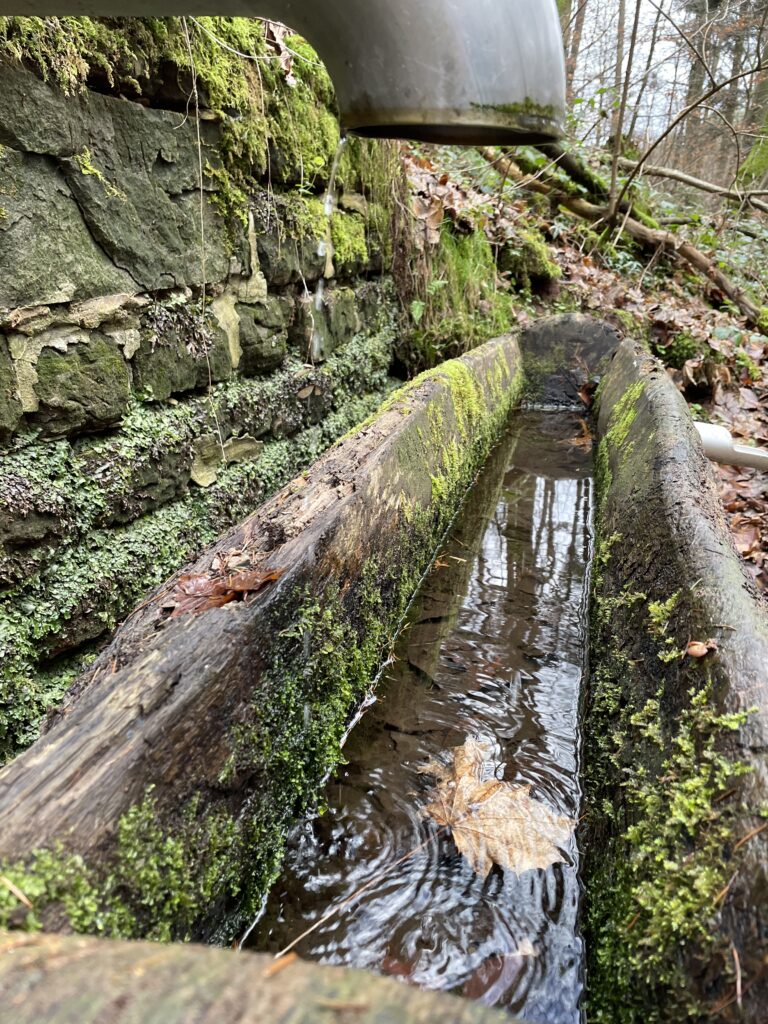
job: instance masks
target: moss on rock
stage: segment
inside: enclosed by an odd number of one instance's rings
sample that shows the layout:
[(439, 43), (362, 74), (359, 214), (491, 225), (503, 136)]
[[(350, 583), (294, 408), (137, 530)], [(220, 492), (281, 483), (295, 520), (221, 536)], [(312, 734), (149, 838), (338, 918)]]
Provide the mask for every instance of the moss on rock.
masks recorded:
[(128, 407), (131, 389), (128, 368), (118, 347), (108, 339), (93, 333), (89, 339), (74, 346), (63, 353), (51, 348), (42, 350), (36, 364), (37, 381), (35, 390), (40, 409), (31, 417), (35, 422), (41, 424), (48, 433), (59, 434), (71, 433), (87, 427), (101, 427), (117, 422)]
[(17, 383), (13, 365), (5, 338), (0, 335), (0, 441), (13, 434), (21, 421), (22, 409), (17, 393)]

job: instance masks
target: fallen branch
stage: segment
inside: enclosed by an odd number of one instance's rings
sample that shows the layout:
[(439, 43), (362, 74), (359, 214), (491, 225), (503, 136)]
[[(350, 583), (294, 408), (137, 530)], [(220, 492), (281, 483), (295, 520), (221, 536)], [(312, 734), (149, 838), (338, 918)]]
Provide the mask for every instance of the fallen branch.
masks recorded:
[[(751, 323), (756, 324), (761, 320), (762, 311), (748, 295), (713, 263), (711, 259), (689, 242), (682, 241), (674, 234), (663, 229), (650, 227), (627, 215), (621, 228), (627, 235), (649, 249), (661, 248), (682, 258), (714, 284), (730, 301), (734, 303)], [(609, 210), (583, 199), (562, 193), (544, 176), (535, 181), (528, 176), (508, 157), (500, 156), (490, 147), (483, 147), (478, 150), (486, 161), (511, 180), (532, 191), (554, 198), (563, 207), (577, 216), (593, 223), (604, 222), (608, 218)]]
[[(741, 204), (746, 203), (758, 210), (768, 212), (768, 202), (757, 197), (765, 192), (749, 190), (742, 192), (724, 187), (687, 174), (674, 168), (646, 164), (642, 166), (642, 175), (665, 178), (677, 181), (701, 191), (717, 195)], [(639, 165), (636, 161), (621, 157), (618, 164), (623, 170), (636, 171)]]

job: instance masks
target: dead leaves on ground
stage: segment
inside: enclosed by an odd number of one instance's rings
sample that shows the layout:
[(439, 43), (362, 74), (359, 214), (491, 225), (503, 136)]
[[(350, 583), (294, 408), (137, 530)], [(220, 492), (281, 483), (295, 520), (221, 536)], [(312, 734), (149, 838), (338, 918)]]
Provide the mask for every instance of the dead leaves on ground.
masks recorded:
[(721, 500), (727, 516), (737, 550), (745, 562), (747, 569), (759, 588), (768, 593), (768, 475), (756, 469), (721, 466), (715, 466)]
[(437, 823), (449, 828), (457, 848), (479, 876), (485, 879), (494, 864), (517, 875), (532, 870), (546, 868), (565, 859), (561, 852), (573, 834), (576, 823), (573, 819), (558, 815), (543, 803), (530, 796), (530, 786), (522, 786), (499, 780), (494, 773), (500, 766), (494, 759), (495, 745), (489, 741), (470, 736), (463, 745), (453, 750), (453, 761), (450, 767), (433, 760), (419, 770), (434, 777), (438, 780), (424, 812)]

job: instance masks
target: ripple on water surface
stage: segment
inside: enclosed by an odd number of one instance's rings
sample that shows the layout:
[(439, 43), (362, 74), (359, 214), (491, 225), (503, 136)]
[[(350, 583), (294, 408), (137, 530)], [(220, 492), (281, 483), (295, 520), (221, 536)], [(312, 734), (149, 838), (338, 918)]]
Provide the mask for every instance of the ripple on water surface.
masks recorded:
[(347, 762), (325, 788), (326, 813), (303, 824), (291, 837), (283, 874), (248, 942), (249, 947), (276, 952), (343, 903), (296, 947), (302, 957), (369, 969), (509, 1008), (535, 1024), (579, 1024), (584, 950), (578, 929), (580, 888), (575, 838), (559, 851), (563, 862), (517, 875), (495, 867), (486, 879), (479, 878), (444, 831), (424, 813), (436, 780), (421, 770), (429, 760), (450, 764), (451, 751), (473, 736), (495, 746), (496, 777), (531, 788), (530, 794), (559, 815), (577, 819), (580, 807), (578, 713), (586, 643), (586, 578), (590, 547), (591, 461), (577, 416), (529, 413), (517, 415), (506, 442), (494, 453), (476, 485), (444, 551), (416, 601), (396, 651), (397, 660), (377, 693), (378, 699), (352, 732), (344, 749)]

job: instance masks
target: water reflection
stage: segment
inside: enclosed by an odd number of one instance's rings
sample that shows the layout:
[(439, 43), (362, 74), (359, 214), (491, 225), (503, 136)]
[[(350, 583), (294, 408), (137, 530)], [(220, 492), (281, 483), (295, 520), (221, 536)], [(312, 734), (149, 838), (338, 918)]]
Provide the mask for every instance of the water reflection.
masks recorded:
[[(585, 652), (586, 588), (592, 491), (590, 454), (571, 440), (582, 434), (575, 416), (527, 413), (517, 417), (507, 443), (494, 453), (415, 607), (397, 649), (397, 660), (374, 705), (352, 733), (344, 750), (348, 763), (326, 787), (327, 813), (306, 823), (293, 834), (283, 875), (248, 943), (257, 949), (278, 951), (336, 906), (351, 901), (298, 944), (301, 956), (387, 973), (430, 988), (452, 990), (486, 1003), (506, 1006), (532, 1022), (578, 1024), (583, 983), (583, 947), (577, 928), (580, 893), (576, 840), (561, 851), (565, 862), (518, 876), (495, 868), (485, 880), (476, 876), (448, 836), (423, 814), (433, 780), (419, 772), (425, 761), (448, 754), (470, 735), (492, 737), (500, 747), (504, 780), (533, 786), (530, 794), (560, 814), (578, 818), (580, 802), (578, 704)], [(392, 863), (415, 848), (417, 852), (391, 871)]]

